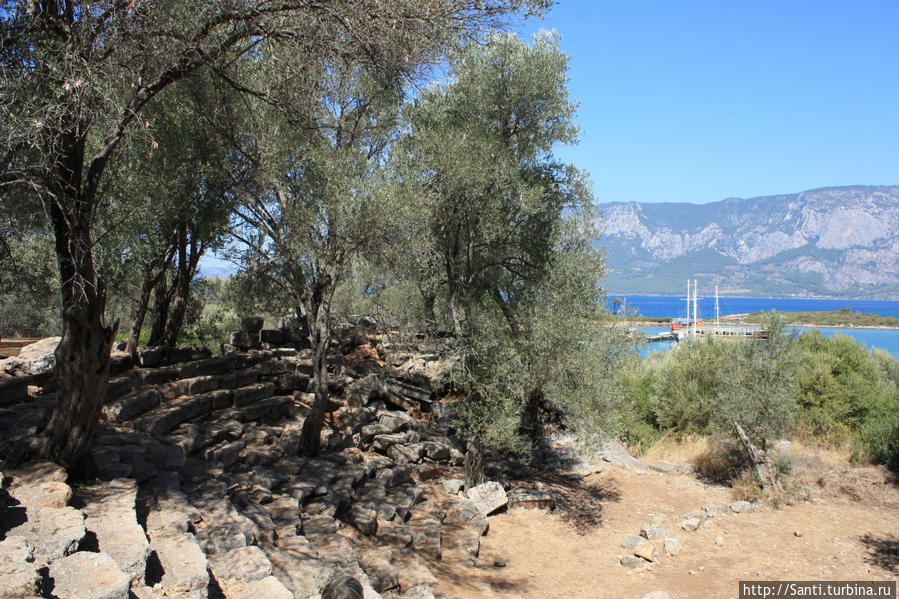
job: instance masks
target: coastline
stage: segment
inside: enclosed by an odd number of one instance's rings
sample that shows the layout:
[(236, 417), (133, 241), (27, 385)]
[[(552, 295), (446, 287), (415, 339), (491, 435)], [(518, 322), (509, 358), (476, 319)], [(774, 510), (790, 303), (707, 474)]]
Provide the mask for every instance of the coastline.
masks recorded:
[[(877, 325), (858, 325), (842, 323), (817, 324), (797, 322), (787, 324), (787, 326), (794, 327), (819, 328), (831, 328), (861, 330), (899, 330), (899, 326)], [(648, 320), (639, 318), (625, 320), (615, 321), (615, 326), (631, 327), (636, 326), (666, 326), (669, 319), (661, 320)], [(753, 325), (758, 323), (747, 320), (741, 320), (749, 314), (736, 314), (721, 317), (720, 321), (727, 324), (738, 325)]]

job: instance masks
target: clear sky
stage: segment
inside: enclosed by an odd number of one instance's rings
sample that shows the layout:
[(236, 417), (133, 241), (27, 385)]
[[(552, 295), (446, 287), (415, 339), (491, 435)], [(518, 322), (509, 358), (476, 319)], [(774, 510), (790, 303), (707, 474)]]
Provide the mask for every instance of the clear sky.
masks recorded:
[(556, 29), (561, 35), (560, 48), (571, 57), (569, 92), (579, 106), (580, 144), (574, 148), (560, 148), (556, 154), (590, 172), (597, 201), (668, 201), (702, 203), (733, 197), (749, 197), (797, 192), (818, 187), (861, 184), (899, 184), (899, 0), (560, 0), (542, 21), (534, 19), (513, 29), (527, 37), (539, 28)]

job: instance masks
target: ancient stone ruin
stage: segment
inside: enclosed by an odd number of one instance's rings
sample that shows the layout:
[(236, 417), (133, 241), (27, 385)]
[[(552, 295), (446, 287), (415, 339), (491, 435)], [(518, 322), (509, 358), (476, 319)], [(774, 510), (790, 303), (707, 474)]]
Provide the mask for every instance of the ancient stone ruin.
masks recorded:
[[(435, 391), (448, 367), (414, 337), (399, 339), (385, 334), (357, 335), (330, 358), (332, 400), (321, 455), (313, 459), (298, 457), (301, 426), (313, 400), (307, 389), (311, 373), (310, 350), (297, 348), (295, 336), (262, 332), (260, 322), (246, 322), (220, 358), (194, 350), (144, 350), (134, 368), (125, 354), (116, 354), (94, 455), (101, 479), (94, 484), (69, 486), (66, 471), (51, 462), (33, 462), (3, 473), (0, 597), (194, 598), (272, 598), (315, 597), (328, 579), (341, 572), (360, 580), (368, 598), (390, 591), (410, 597), (433, 597), (428, 586), (437, 580), (426, 563), (430, 560), (471, 560), (478, 555), (481, 535), (487, 531), (487, 514), (507, 504), (504, 488), (495, 481), (461, 494), (462, 445), (451, 435), (447, 417), (453, 406), (435, 401)], [(36, 375), (0, 379), (0, 456), (36, 434), (46, 421), (53, 404), (52, 377)], [(549, 507), (552, 497), (539, 496), (533, 505)], [(522, 506), (530, 500), (527, 492), (517, 490)]]

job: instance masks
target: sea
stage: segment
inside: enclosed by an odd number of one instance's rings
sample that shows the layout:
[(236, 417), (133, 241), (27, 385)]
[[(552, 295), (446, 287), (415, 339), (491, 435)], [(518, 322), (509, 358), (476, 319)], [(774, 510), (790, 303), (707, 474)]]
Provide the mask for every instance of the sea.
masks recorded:
[[(719, 297), (719, 307), (721, 316), (775, 310), (785, 312), (831, 311), (846, 308), (854, 312), (868, 313), (899, 318), (899, 301), (832, 299), (776, 298)], [(686, 317), (686, 296), (630, 296), (609, 294), (609, 308), (614, 311), (618, 306), (612, 303), (614, 298), (619, 298), (628, 311), (636, 310), (637, 315), (649, 317)], [(899, 360), (899, 330), (826, 327), (820, 327), (820, 331), (826, 336), (840, 334), (849, 336), (870, 349), (883, 349)], [(714, 298), (700, 297), (697, 303), (700, 318), (713, 318), (715, 313)], [(642, 354), (670, 349), (671, 342), (656, 342), (648, 344)], [(647, 334), (656, 334), (670, 330), (667, 326), (638, 327)], [(795, 327), (798, 331), (811, 330), (804, 327)]]

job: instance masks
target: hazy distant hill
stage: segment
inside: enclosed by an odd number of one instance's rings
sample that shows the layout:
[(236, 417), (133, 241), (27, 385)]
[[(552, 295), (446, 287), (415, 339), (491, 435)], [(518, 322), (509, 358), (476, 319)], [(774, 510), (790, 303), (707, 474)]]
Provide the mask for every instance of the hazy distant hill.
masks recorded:
[(899, 299), (899, 186), (856, 186), (818, 189), (795, 194), (746, 199), (730, 199), (703, 205), (680, 203), (603, 203), (602, 243), (608, 250), (607, 263), (611, 271), (604, 286), (611, 293), (683, 294), (687, 277), (699, 279), (700, 293), (708, 296), (717, 282), (722, 293), (762, 296), (818, 296)]

